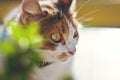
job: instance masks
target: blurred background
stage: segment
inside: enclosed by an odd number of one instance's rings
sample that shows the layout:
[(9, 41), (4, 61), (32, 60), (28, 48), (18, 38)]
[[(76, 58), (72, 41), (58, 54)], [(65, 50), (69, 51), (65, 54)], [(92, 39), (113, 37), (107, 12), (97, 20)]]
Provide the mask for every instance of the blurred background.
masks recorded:
[[(74, 59), (75, 59), (73, 67), (73, 71), (75, 75), (76, 79), (74, 80), (120, 80), (120, 35), (119, 37), (120, 31), (120, 0), (77, 0), (77, 6), (76, 10), (78, 13), (77, 17), (75, 17), (87, 27), (81, 29), (80, 32), (80, 38), (77, 47), (77, 54), (76, 54)], [(0, 24), (2, 24), (4, 18), (12, 9), (20, 4), (22, 0), (0, 0)], [(100, 27), (99, 28), (95, 28), (96, 27)], [(95, 27), (94, 28), (90, 28), (93, 27)]]
[[(81, 22), (86, 26), (99, 27), (120, 27), (120, 0), (77, 0), (77, 13), (78, 11), (77, 19)], [(15, 7), (19, 5), (20, 4), (22, 0), (0, 0), (0, 23), (2, 23), (4, 18), (8, 13), (11, 10)]]

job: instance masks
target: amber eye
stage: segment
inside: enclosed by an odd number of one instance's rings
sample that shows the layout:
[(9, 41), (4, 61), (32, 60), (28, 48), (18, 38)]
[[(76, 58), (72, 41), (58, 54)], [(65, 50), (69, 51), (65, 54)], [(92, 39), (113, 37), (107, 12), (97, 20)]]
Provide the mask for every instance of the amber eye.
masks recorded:
[(51, 35), (51, 39), (56, 42), (58, 42), (56, 43), (60, 42), (61, 38), (61, 34), (59, 33), (55, 33)]

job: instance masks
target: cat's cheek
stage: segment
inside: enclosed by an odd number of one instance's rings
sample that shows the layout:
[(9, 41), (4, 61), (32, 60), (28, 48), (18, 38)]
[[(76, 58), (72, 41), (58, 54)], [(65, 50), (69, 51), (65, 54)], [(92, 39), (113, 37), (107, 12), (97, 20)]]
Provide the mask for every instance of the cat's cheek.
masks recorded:
[(78, 37), (74, 38), (74, 45), (77, 45), (79, 39), (79, 35)]
[(62, 54), (57, 56), (58, 59), (64, 61), (66, 61), (68, 56), (67, 54), (63, 52)]

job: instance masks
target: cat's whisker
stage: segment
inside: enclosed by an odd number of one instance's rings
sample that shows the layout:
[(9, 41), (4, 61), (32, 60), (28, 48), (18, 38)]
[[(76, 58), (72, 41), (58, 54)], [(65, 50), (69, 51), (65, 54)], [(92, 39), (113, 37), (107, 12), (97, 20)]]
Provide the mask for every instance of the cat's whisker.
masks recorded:
[(83, 22), (92, 21), (93, 19), (93, 17), (88, 17), (90, 18), (81, 18), (79, 21), (83, 23)]
[(88, 4), (90, 0), (87, 0), (86, 2), (81, 5), (77, 11), (76, 17), (77, 16), (82, 8)]
[(88, 13), (84, 15), (79, 18), (76, 19), (79, 21), (85, 17), (94, 13), (98, 11), (99, 10), (94, 10), (90, 12), (88, 12)]

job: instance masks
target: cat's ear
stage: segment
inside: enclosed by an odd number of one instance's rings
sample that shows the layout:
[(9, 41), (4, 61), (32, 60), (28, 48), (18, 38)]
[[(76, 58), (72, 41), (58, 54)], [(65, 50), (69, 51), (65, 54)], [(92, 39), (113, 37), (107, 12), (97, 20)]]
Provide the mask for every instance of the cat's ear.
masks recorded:
[(70, 7), (73, 1), (74, 0), (58, 0), (58, 2), (64, 9), (68, 10)]
[(58, 1), (57, 5), (60, 10), (65, 14), (66, 14), (66, 15), (68, 18), (70, 14), (69, 13), (71, 9), (72, 5), (72, 4), (74, 0), (58, 0)]
[(23, 0), (22, 7), (23, 12), (25, 12), (33, 15), (40, 14), (42, 11), (39, 4), (38, 0)]

